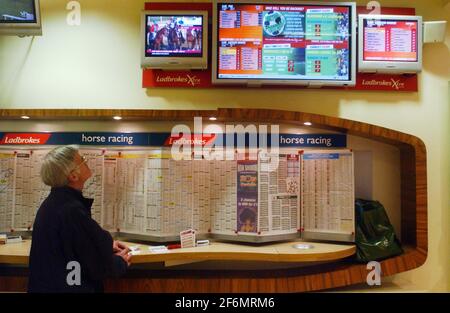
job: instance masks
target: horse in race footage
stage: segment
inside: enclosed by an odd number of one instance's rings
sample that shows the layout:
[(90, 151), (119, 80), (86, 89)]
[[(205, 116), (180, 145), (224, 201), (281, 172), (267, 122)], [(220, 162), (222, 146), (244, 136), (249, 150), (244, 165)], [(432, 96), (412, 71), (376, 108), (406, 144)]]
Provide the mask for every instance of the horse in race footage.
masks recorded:
[(163, 27), (157, 32), (153, 42), (153, 49), (155, 50), (159, 50), (164, 49), (168, 40), (168, 29), (165, 27)]
[(181, 31), (176, 25), (175, 27), (170, 29), (169, 32), (168, 37), (169, 49), (172, 50), (181, 50), (181, 46), (184, 44), (185, 40)]
[(193, 50), (201, 50), (202, 34), (201, 30), (197, 30), (193, 28), (187, 31), (187, 33), (186, 38), (187, 36), (188, 49)]

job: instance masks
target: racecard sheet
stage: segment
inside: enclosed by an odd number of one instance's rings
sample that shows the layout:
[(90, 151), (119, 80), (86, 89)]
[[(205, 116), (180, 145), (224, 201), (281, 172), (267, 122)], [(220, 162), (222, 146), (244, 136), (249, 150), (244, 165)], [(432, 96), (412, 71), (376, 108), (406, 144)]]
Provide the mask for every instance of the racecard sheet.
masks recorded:
[[(93, 198), (92, 217), (105, 229), (115, 232), (162, 237), (179, 235), (180, 231), (193, 228), (200, 234), (211, 234), (260, 236), (295, 234), (303, 229), (325, 233), (352, 233), (354, 229), (354, 199), (353, 154), (347, 150), (339, 150), (268, 153), (258, 152), (254, 158), (238, 154), (234, 151), (226, 151), (224, 160), (195, 159), (178, 161), (171, 158), (170, 149), (111, 149), (91, 148), (80, 150), (92, 172), (92, 176), (86, 183), (83, 193), (85, 197)], [(42, 159), (50, 149), (16, 150), (0, 149), (0, 232), (31, 230), (37, 210), (50, 191), (42, 182), (39, 175)]]
[(40, 166), (42, 159), (49, 150), (21, 150), (19, 151), (0, 151), (0, 231), (23, 230), (30, 230), (32, 226), (38, 207), (47, 196), (50, 190), (48, 186), (44, 185), (40, 178)]
[(339, 233), (352, 233), (354, 230), (354, 193), (353, 154), (350, 152), (308, 152), (303, 154), (301, 160), (302, 176), (302, 199), (301, 203), (303, 217), (302, 222), (305, 231), (309, 231)]

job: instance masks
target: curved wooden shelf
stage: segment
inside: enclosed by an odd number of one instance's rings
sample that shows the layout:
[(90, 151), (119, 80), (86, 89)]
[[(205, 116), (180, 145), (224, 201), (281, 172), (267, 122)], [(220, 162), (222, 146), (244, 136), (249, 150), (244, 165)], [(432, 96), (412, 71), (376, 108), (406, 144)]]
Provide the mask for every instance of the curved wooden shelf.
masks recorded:
[(154, 253), (148, 252), (148, 246), (139, 244), (141, 253), (137, 254), (132, 257), (132, 263), (134, 264), (171, 261), (176, 260), (197, 260), (201, 261), (210, 260), (254, 261), (281, 262), (314, 262), (340, 260), (355, 254), (356, 250), (355, 245), (346, 245), (318, 243), (308, 243), (313, 245), (313, 248), (309, 250), (301, 250), (293, 248), (294, 244), (300, 242), (289, 242), (266, 245), (260, 247), (238, 244), (216, 242), (212, 242), (211, 246), (170, 250), (163, 253)]
[[(305, 122), (311, 122), (315, 128), (330, 129), (396, 146), (400, 150), (401, 166), (401, 216), (402, 244), (412, 247), (402, 255), (380, 262), (383, 276), (388, 276), (417, 268), (426, 262), (428, 248), (426, 147), (423, 142), (417, 137), (386, 128), (350, 120), (308, 113), (263, 109), (223, 109), (213, 110), (85, 110), (81, 109), (57, 110), (0, 110), (0, 120), (18, 120), (23, 115), (30, 116), (32, 120), (111, 120), (112, 116), (119, 115), (125, 120), (158, 121), (189, 121), (196, 117), (216, 117), (218, 122), (227, 123), (284, 123), (301, 125)], [(298, 269), (266, 271), (230, 271), (221, 270), (195, 275), (177, 271), (176, 275), (169, 271), (147, 271), (139, 276), (107, 281), (106, 291), (123, 292), (289, 292), (309, 291), (340, 287), (366, 282), (367, 272), (366, 265), (344, 261)], [(0, 290), (20, 290), (27, 277), (20, 277), (18, 282), (12, 279), (11, 283), (0, 283)]]
[[(310, 244), (314, 247), (308, 250), (301, 250), (293, 248), (293, 245), (299, 242), (287, 242), (260, 246), (251, 246), (239, 244), (212, 242), (210, 246), (192, 248), (176, 249), (161, 253), (151, 253), (148, 245), (127, 242), (127, 245), (132, 246), (139, 247), (139, 253), (132, 256), (131, 260), (132, 264), (140, 264), (171, 261), (183, 261), (190, 260), (194, 261), (219, 260), (246, 261), (287, 262), (313, 262), (336, 261), (353, 255), (356, 251), (355, 245), (351, 245), (301, 242), (301, 243)], [(0, 246), (0, 263), (11, 264), (18, 264), (23, 265), (28, 264), (31, 244), (31, 240), (26, 240), (22, 243), (19, 243)]]

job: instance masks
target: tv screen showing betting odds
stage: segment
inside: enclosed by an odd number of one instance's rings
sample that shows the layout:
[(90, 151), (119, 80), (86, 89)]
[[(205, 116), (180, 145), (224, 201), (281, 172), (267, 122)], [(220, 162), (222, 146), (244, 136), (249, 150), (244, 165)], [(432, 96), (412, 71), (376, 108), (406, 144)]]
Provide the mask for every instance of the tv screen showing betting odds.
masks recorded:
[(320, 5), (268, 4), (244, 4), (238, 3), (232, 4), (218, 3), (217, 30), (217, 79), (239, 79), (312, 80), (351, 81), (351, 75), (352, 7), (343, 5)]
[(183, 57), (202, 57), (203, 42), (202, 41), (202, 34), (204, 21), (202, 15), (197, 16), (151, 15), (146, 15), (145, 48), (145, 57), (166, 57), (170, 56)]
[(408, 62), (418, 62), (418, 21), (399, 20), (399, 21), (383, 19), (364, 19), (363, 24), (364, 39), (363, 40), (363, 61), (385, 61)]
[(0, 0), (0, 23), (6, 23), (10, 24), (21, 23), (36, 23), (35, 0)]

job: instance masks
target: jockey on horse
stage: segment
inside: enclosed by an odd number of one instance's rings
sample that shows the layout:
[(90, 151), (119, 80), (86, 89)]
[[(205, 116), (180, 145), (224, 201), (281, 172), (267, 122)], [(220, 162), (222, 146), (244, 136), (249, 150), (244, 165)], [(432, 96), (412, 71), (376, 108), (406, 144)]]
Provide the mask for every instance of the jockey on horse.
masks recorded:
[(157, 32), (155, 38), (153, 42), (153, 48), (154, 50), (158, 50), (165, 49), (166, 47), (165, 42), (164, 42), (166, 37), (167, 40), (167, 37), (168, 31), (166, 27), (163, 27)]
[(175, 22), (170, 24), (169, 32), (168, 36), (169, 40), (169, 49), (174, 50), (180, 50), (182, 45), (185, 41), (179, 25)]

